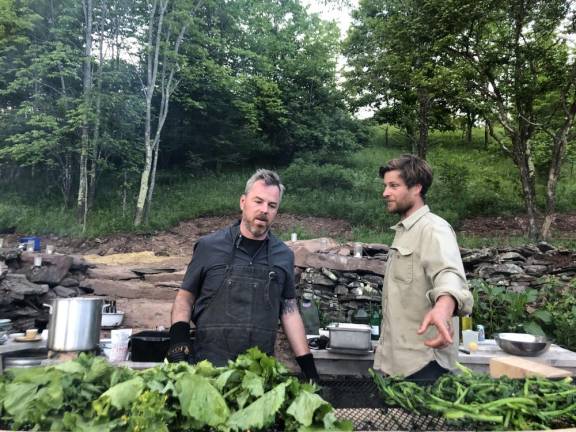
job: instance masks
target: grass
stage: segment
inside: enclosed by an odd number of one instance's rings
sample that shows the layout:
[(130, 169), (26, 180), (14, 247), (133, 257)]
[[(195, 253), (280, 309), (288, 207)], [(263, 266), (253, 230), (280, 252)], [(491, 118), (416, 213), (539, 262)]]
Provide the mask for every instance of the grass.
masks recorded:
[[(0, 230), (15, 226), (18, 232), (37, 235), (48, 234), (95, 237), (122, 232), (151, 233), (169, 228), (181, 221), (203, 216), (238, 213), (238, 199), (252, 170), (244, 169), (226, 173), (195, 176), (188, 172), (159, 173), (151, 217), (147, 225), (137, 229), (132, 226), (136, 189), (129, 191), (130, 205), (123, 213), (121, 190), (113, 187), (102, 187), (95, 208), (90, 212), (86, 232), (75, 220), (74, 211), (53, 203), (61, 201), (55, 190), (43, 190), (41, 177), (29, 179), (28, 184), (6, 185), (0, 189)], [(308, 161), (295, 161), (291, 166), (279, 169), (287, 188), (281, 211), (287, 213), (344, 219), (353, 224), (352, 239), (338, 239), (391, 244), (393, 232), (388, 228), (397, 222), (397, 216), (387, 214), (382, 197), (382, 181), (377, 175), (379, 166), (408, 150), (405, 137), (390, 126), (387, 147), (383, 128), (374, 128), (369, 146), (336, 164), (315, 164)], [(429, 160), (435, 172), (434, 183), (428, 195), (428, 202), (434, 212), (445, 218), (457, 229), (462, 220), (471, 216), (510, 215), (523, 213), (523, 203), (516, 169), (510, 160), (493, 148), (485, 149), (483, 130), (474, 130), (473, 145), (469, 148), (463, 146), (461, 133), (433, 133), (430, 138)], [(497, 246), (527, 244), (527, 239), (520, 237), (478, 237), (460, 236), (460, 243), (466, 247)], [(574, 210), (576, 183), (569, 173), (562, 180), (558, 189), (558, 207), (564, 211)], [(308, 231), (306, 227), (292, 227), (301, 239), (319, 235)], [(576, 241), (558, 239), (555, 244), (573, 247)], [(279, 233), (282, 238), (288, 239), (291, 232)]]

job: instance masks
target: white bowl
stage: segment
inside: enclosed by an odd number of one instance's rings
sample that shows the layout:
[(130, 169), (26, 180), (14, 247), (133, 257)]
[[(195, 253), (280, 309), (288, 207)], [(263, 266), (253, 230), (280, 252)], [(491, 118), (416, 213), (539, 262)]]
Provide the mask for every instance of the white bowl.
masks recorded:
[(124, 315), (124, 312), (119, 312), (115, 313), (102, 313), (102, 315), (101, 326), (105, 328), (117, 327), (118, 326), (122, 323)]

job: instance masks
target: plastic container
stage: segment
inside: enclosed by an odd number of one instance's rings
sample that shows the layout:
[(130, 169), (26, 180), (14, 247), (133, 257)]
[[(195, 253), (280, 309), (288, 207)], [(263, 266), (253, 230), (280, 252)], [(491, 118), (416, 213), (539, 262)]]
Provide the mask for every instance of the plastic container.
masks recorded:
[(343, 323), (333, 323), (328, 326), (330, 337), (330, 348), (335, 349), (357, 350), (362, 351), (369, 351), (372, 349), (371, 336), (371, 326), (363, 324)]
[(27, 237), (23, 237), (19, 239), (19, 243), (24, 245), (25, 248), (29, 242), (32, 241), (34, 245), (34, 251), (36, 252), (40, 252), (41, 250), (41, 241), (39, 237), (33, 236), (29, 236)]
[(301, 314), (303, 322), (305, 327), (305, 331), (307, 335), (319, 335), (320, 321), (318, 309), (314, 301), (312, 295), (308, 293), (304, 293), (302, 300), (301, 307)]

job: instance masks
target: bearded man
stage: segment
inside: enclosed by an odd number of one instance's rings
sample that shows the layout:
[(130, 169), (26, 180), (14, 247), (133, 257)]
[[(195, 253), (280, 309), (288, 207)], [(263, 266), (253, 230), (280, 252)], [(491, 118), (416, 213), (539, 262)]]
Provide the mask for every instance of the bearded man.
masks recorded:
[[(277, 214), (285, 187), (277, 173), (260, 168), (246, 183), (245, 191), (240, 198), (241, 220), (232, 225), (200, 238), (194, 248), (193, 256), (173, 305), (171, 317), (170, 342), (167, 358), (170, 362), (208, 360), (216, 366), (223, 366), (251, 347), (257, 347), (266, 354), (273, 355), (279, 321), (305, 377), (309, 379), (318, 380), (318, 375), (307, 342), (303, 323), (297, 307), (294, 282), (294, 255), (290, 249), (270, 232), (270, 227)], [(195, 343), (190, 343), (190, 319), (196, 325)]]
[(458, 337), (451, 325), (453, 316), (471, 314), (473, 299), (468, 286), (455, 234), (451, 226), (442, 218), (432, 213), (425, 203), (426, 194), (432, 183), (432, 169), (426, 161), (413, 155), (403, 155), (380, 168), (380, 175), (383, 179), (384, 187), (383, 196), (389, 212), (400, 216), (400, 222), (393, 226), (395, 237), (389, 251), (382, 294), (382, 319), (380, 336), (374, 360), (374, 369), (386, 375), (401, 375), (411, 380), (425, 384), (454, 369), (457, 358), (457, 348), (452, 339)]

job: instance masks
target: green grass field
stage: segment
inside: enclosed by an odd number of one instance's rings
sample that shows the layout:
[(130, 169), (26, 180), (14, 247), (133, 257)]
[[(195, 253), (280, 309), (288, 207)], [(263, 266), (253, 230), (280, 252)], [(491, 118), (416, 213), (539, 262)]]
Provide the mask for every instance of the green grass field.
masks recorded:
[[(377, 176), (378, 168), (388, 160), (408, 151), (406, 140), (397, 130), (390, 128), (386, 147), (383, 128), (373, 130), (371, 145), (338, 163), (318, 165), (304, 160), (296, 160), (291, 166), (278, 169), (287, 188), (281, 211), (296, 214), (345, 219), (353, 225), (353, 236), (357, 241), (390, 243), (393, 234), (388, 228), (396, 222), (396, 217), (386, 213), (382, 197), (382, 180)], [(463, 147), (461, 132), (432, 134), (428, 159), (434, 170), (434, 182), (429, 192), (428, 202), (434, 212), (446, 218), (457, 230), (461, 221), (472, 216), (511, 215), (524, 212), (516, 169), (510, 160), (493, 147), (484, 148), (483, 130), (476, 130), (472, 148)], [(15, 226), (19, 233), (40, 235), (50, 233), (61, 235), (94, 237), (120, 232), (136, 231), (132, 224), (136, 191), (132, 189), (126, 210), (122, 211), (122, 196), (117, 187), (102, 187), (96, 206), (89, 215), (85, 233), (75, 220), (74, 211), (62, 207), (59, 195), (38, 193), (38, 185), (18, 190), (3, 187), (0, 191), (0, 230)], [(238, 199), (252, 170), (245, 169), (227, 173), (195, 176), (188, 172), (159, 173), (152, 213), (149, 224), (140, 228), (139, 232), (152, 232), (168, 228), (183, 220), (209, 215), (231, 214), (237, 211)], [(558, 188), (558, 209), (565, 212), (576, 208), (576, 181), (568, 166)], [(527, 243), (525, 238), (483, 238), (466, 236), (459, 239), (462, 244), (469, 247)], [(298, 227), (299, 238), (310, 238), (305, 227)], [(543, 204), (543, 185), (539, 185), (539, 205)], [(573, 241), (559, 241), (559, 244), (572, 246)], [(288, 238), (290, 233), (279, 233), (284, 238)]]

